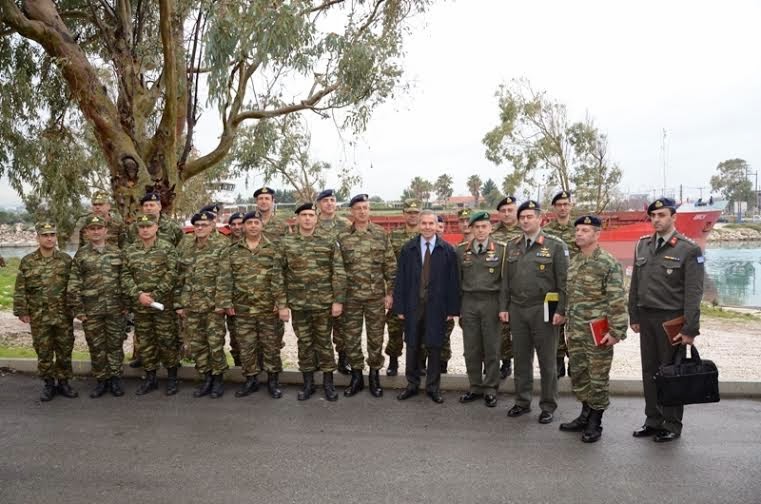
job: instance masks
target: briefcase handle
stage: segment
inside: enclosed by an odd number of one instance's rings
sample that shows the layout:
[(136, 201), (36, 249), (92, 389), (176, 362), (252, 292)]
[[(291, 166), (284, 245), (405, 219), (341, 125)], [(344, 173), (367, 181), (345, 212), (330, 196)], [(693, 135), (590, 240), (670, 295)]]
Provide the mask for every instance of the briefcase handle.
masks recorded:
[(673, 364), (678, 365), (685, 361), (693, 362), (699, 364), (702, 362), (696, 346), (693, 343), (691, 350), (691, 358), (687, 359), (686, 355), (686, 351), (687, 345), (680, 345), (679, 349), (676, 353), (674, 357)]

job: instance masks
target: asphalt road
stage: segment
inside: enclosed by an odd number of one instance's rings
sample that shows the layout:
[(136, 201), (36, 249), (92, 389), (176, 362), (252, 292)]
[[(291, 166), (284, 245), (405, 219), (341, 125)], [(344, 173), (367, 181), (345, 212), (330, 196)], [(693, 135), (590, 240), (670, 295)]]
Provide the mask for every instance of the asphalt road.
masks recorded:
[(234, 398), (231, 387), (221, 400), (191, 398), (191, 384), (183, 384), (179, 396), (167, 397), (159, 393), (135, 397), (136, 381), (127, 381), (127, 394), (121, 398), (106, 396), (95, 401), (86, 396), (94, 381), (76, 380), (81, 397), (73, 400), (58, 397), (48, 404), (37, 401), (41, 381), (30, 376), (8, 375), (0, 379), (0, 503), (281, 503), (563, 503), (761, 503), (761, 401), (735, 400), (687, 408), (683, 438), (665, 446), (631, 437), (631, 431), (643, 421), (643, 399), (615, 397), (605, 417), (603, 440), (590, 446), (580, 442), (577, 435), (558, 432), (558, 423), (574, 417), (578, 407), (572, 397), (562, 396), (554, 424), (541, 425), (536, 422), (538, 411), (514, 420), (504, 415), (511, 399), (501, 395), (499, 407), (490, 410), (480, 403), (460, 405), (454, 392), (445, 393), (445, 403), (438, 406), (422, 395), (400, 403), (391, 389), (379, 401), (366, 392), (328, 404), (319, 393), (304, 404), (296, 400), (297, 388), (286, 388), (283, 400), (273, 400), (263, 391), (244, 399)]

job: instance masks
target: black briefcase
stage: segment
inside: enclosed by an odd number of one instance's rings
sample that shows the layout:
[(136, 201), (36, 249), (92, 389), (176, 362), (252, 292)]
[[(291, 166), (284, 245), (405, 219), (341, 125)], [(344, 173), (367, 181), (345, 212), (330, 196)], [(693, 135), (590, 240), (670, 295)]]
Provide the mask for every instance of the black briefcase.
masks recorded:
[(686, 358), (686, 346), (682, 345), (676, 352), (673, 363), (668, 365), (662, 365), (654, 377), (657, 388), (657, 400), (659, 405), (666, 406), (677, 406), (690, 404), (719, 402), (720, 398), (718, 384), (718, 369), (712, 361), (701, 359), (696, 347), (692, 346), (691, 358)]

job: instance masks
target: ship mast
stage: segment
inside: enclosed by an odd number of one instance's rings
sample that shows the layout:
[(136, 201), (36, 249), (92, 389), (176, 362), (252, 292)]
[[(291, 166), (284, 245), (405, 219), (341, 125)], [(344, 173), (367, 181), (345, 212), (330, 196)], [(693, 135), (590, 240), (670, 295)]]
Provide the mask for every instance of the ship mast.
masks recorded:
[(666, 197), (666, 181), (667, 163), (667, 159), (666, 142), (667, 132), (665, 128), (661, 131), (663, 132), (661, 149), (662, 151), (662, 158), (663, 162), (662, 171), (663, 180), (662, 191), (662, 195)]

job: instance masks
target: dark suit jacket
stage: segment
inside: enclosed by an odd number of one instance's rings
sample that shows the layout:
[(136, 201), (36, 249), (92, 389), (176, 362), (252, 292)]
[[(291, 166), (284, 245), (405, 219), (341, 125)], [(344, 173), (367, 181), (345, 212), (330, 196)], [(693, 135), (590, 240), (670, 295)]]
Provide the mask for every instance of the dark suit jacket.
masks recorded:
[(417, 320), (422, 259), (419, 234), (402, 246), (397, 266), (397, 274), (395, 283), (393, 313), (405, 315), (405, 340), (408, 345), (416, 345), (420, 342), (429, 347), (440, 348), (443, 342), (447, 317), (459, 315), (460, 299), (459, 274), (455, 249), (439, 236), (431, 254), (431, 259), (427, 301), (425, 308), (425, 334), (419, 336)]

